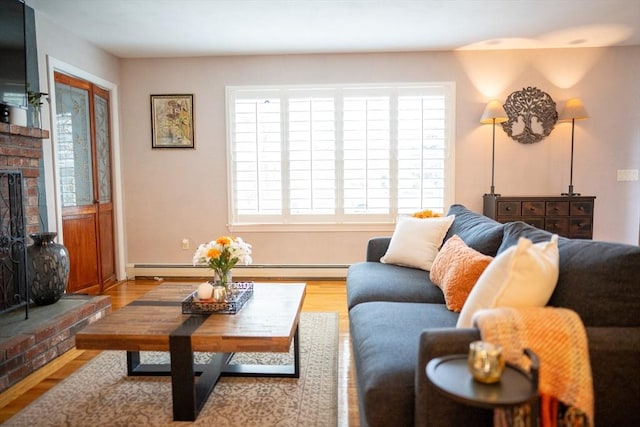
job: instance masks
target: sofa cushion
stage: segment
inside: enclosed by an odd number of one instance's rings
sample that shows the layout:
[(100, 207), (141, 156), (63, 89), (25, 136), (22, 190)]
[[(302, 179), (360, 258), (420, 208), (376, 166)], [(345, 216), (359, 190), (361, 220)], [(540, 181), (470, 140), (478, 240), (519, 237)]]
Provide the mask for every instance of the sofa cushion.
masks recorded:
[(448, 239), (445, 243), (434, 260), (430, 273), (430, 279), (434, 284), (442, 289), (448, 309), (456, 312), (460, 312), (469, 294), (480, 276), (492, 260), (492, 257), (485, 255), (466, 245), (464, 241), (456, 235)]
[(558, 253), (557, 236), (553, 235), (551, 241), (534, 244), (529, 239), (521, 237), (516, 245), (499, 254), (481, 275), (471, 292), (461, 311), (457, 326), (465, 328), (472, 327), (473, 323), (473, 317), (478, 310), (500, 307), (542, 307), (546, 305), (557, 283), (559, 258)]
[(414, 425), (414, 385), (421, 333), (425, 328), (454, 327), (458, 315), (450, 311), (442, 304), (394, 303), (370, 302), (359, 304), (350, 310), (350, 333), (352, 338), (361, 418), (364, 419), (362, 425), (379, 426), (403, 426)]
[(454, 204), (449, 208), (448, 215), (455, 215), (455, 219), (448, 231), (445, 239), (449, 239), (454, 235), (458, 235), (468, 246), (486, 255), (495, 256), (502, 241), (503, 235), (503, 224), (480, 214), (472, 211), (463, 206), (458, 204)]
[(380, 260), (382, 263), (393, 264), (429, 270), (434, 259), (443, 243), (446, 233), (454, 219), (453, 215), (445, 217), (437, 218), (427, 218), (423, 219), (405, 216), (399, 217), (386, 253)]
[[(525, 237), (535, 243), (545, 242), (550, 240), (553, 235), (553, 233), (534, 227), (526, 223), (519, 221), (504, 224), (502, 241), (498, 249), (498, 255), (518, 243), (520, 237)], [(559, 237), (559, 245), (562, 240), (568, 240), (563, 237)]]
[(376, 301), (415, 302), (423, 302), (444, 304), (445, 300), (442, 291), (432, 283), (429, 277), (429, 272), (423, 270), (374, 262), (362, 262), (351, 265), (347, 272), (347, 302), (349, 308), (363, 302)]
[(374, 262), (379, 262), (386, 252), (388, 248), (391, 238), (390, 236), (386, 236), (382, 237), (371, 237), (367, 243), (365, 258), (365, 261)]
[[(626, 244), (587, 240), (561, 238), (558, 239), (559, 261), (559, 273), (558, 282), (548, 304), (553, 306), (569, 308), (577, 312), (586, 326), (613, 327), (611, 326), (627, 327), (640, 326), (640, 247)], [(521, 236), (525, 236), (535, 241), (545, 240), (550, 233), (534, 228), (520, 221), (505, 225), (504, 236), (504, 246), (514, 242)]]

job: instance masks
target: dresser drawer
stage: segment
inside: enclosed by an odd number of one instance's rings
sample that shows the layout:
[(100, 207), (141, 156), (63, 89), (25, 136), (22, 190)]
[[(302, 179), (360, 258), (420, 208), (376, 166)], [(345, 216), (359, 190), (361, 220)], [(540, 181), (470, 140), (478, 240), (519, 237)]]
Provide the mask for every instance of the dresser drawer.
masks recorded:
[(570, 202), (570, 216), (587, 216), (591, 217), (593, 213), (593, 202)]
[(593, 234), (595, 196), (505, 196), (494, 194), (485, 194), (483, 198), (483, 214), (502, 223), (521, 221), (537, 228), (569, 238), (591, 239)]
[(569, 223), (569, 231), (570, 237), (591, 238), (592, 234), (592, 217), (571, 217)]
[(497, 212), (498, 216), (521, 216), (521, 202), (517, 201), (501, 201), (497, 203)]
[(545, 216), (545, 201), (522, 201), (522, 216)]
[(545, 229), (545, 218), (543, 217), (524, 217), (520, 220), (534, 227), (541, 229)]
[(551, 202), (546, 202), (546, 216), (569, 216), (569, 202), (561, 201), (553, 201)]
[(569, 218), (557, 218), (549, 217), (545, 219), (545, 225), (544, 229), (550, 232), (561, 235), (567, 235), (569, 231)]

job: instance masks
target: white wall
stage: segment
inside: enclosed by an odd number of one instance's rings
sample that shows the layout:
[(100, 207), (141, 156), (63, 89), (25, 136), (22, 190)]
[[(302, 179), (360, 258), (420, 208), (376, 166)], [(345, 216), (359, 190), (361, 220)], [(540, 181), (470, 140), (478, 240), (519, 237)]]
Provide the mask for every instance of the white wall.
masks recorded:
[[(576, 191), (596, 197), (594, 235), (596, 239), (638, 244), (640, 212), (640, 182), (616, 182), (616, 169), (640, 169), (640, 90), (637, 73), (640, 68), (640, 47), (527, 51), (433, 52), (365, 54), (253, 56), (158, 59), (122, 59), (120, 67), (123, 168), (125, 196), (128, 263), (157, 263), (190, 264), (194, 245), (227, 233), (225, 126), (225, 85), (445, 81), (453, 81), (457, 84), (456, 135), (456, 184), (455, 201), (481, 212), (482, 195), (489, 191), (491, 168), (491, 127), (478, 124), (487, 99), (496, 98), (505, 100), (509, 94), (528, 86), (536, 87), (550, 94), (561, 110), (564, 101), (573, 97), (582, 97), (591, 119), (576, 123), (574, 172), (573, 181)], [(496, 161), (496, 190), (504, 195), (558, 195), (568, 189), (571, 124), (559, 123), (548, 138), (539, 143), (527, 145), (515, 142), (498, 129)], [(258, 264), (344, 264), (363, 260), (366, 239), (379, 232), (267, 233), (242, 233), (243, 238), (254, 245), (254, 262)], [(151, 150), (149, 94), (194, 93), (196, 150)], [(180, 248), (183, 237), (190, 239), (192, 248), (185, 251)]]

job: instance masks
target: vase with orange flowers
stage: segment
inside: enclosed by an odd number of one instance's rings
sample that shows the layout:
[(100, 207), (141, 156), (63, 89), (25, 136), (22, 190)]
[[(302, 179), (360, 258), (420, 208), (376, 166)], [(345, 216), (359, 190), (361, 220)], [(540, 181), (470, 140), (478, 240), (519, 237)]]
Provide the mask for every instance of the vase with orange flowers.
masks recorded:
[(232, 281), (232, 276), (231, 271), (237, 264), (248, 265), (252, 263), (251, 251), (251, 245), (245, 242), (240, 237), (222, 236), (210, 242), (201, 244), (196, 251), (193, 258), (193, 265), (206, 265), (214, 271), (214, 285), (227, 287)]

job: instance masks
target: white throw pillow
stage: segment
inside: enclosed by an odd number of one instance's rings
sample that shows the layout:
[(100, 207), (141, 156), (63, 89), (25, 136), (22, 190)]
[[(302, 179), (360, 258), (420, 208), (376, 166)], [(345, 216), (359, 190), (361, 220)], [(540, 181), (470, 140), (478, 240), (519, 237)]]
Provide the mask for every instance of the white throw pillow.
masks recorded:
[(559, 255), (557, 243), (558, 235), (553, 235), (551, 241), (534, 244), (529, 239), (521, 237), (516, 245), (509, 248), (497, 256), (484, 271), (471, 291), (462, 309), (456, 326), (462, 328), (473, 327), (473, 315), (479, 310), (500, 307), (542, 307), (547, 304), (556, 286), (559, 273)]
[(443, 242), (445, 236), (455, 217), (454, 214), (446, 217), (428, 218), (399, 217), (387, 251), (380, 261), (384, 263), (401, 265), (425, 270), (429, 270)]

